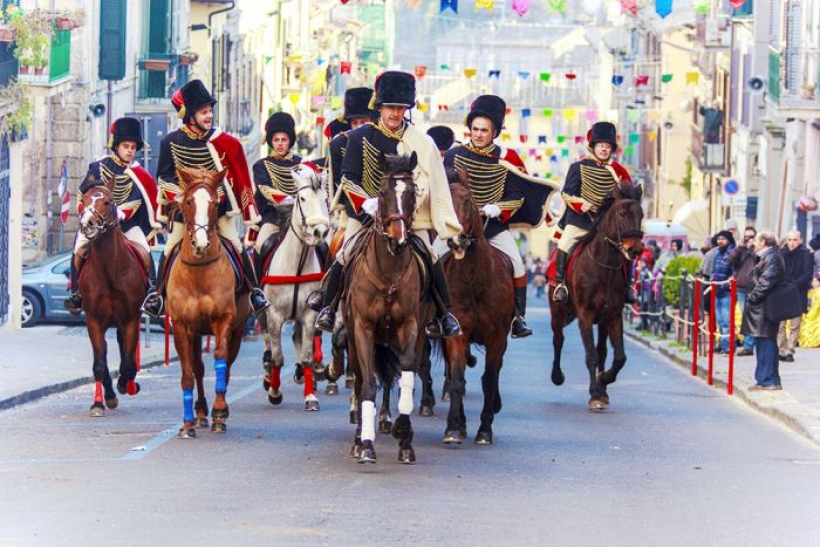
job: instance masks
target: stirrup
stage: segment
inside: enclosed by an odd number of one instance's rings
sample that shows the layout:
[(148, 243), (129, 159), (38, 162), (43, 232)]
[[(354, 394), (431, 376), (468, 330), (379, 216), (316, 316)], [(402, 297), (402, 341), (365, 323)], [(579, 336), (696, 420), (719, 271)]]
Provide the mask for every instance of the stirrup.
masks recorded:
[(324, 299), (324, 295), (322, 290), (315, 290), (309, 294), (306, 300), (306, 306), (313, 311), (319, 312), (322, 310), (322, 306)]
[(82, 296), (78, 293), (73, 293), (68, 296), (64, 301), (64, 307), (71, 315), (75, 316), (79, 316), (82, 312)]
[(515, 339), (527, 337), (532, 335), (533, 333), (532, 329), (527, 325), (525, 318), (521, 315), (516, 315), (512, 322), (511, 329), (511, 337)]
[(146, 297), (141, 307), (141, 311), (153, 318), (158, 319), (162, 316), (164, 301), (163, 296), (156, 292), (151, 292)]
[(264, 293), (261, 289), (257, 287), (252, 290), (250, 295), (250, 299), (255, 315), (258, 316), (262, 314), (270, 305)]
[(434, 317), (425, 327), (425, 334), (429, 337), (427, 338), (436, 339), (441, 338), (442, 334), (441, 324), (438, 318)]
[(568, 296), (568, 289), (564, 283), (560, 283), (556, 285), (554, 290), (552, 300), (558, 302), (562, 302), (567, 300)]
[(335, 312), (329, 305), (320, 310), (315, 323), (315, 328), (316, 328), (322, 331), (332, 333), (333, 331), (335, 320)]
[(440, 318), (441, 332), (441, 336), (444, 338), (449, 338), (458, 336), (463, 334), (463, 331), (457, 318), (451, 312), (447, 312)]

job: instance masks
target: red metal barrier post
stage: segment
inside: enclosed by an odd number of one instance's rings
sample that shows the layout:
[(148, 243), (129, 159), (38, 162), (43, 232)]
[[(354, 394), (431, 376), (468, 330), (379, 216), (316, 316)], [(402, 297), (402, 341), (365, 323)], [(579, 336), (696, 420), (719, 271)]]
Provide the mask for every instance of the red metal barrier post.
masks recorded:
[(735, 309), (737, 300), (736, 293), (736, 280), (732, 277), (730, 284), (730, 303), (729, 326), (729, 339), (728, 371), (727, 380), (727, 395), (733, 395), (733, 378), (734, 368), (735, 346)]
[(702, 288), (700, 279), (696, 278), (694, 284), (693, 307), (693, 313), (691, 318), (693, 323), (692, 332), (692, 349), (693, 353), (691, 375), (696, 376), (697, 374), (697, 364), (699, 352), (700, 307), (701, 293)]
[(707, 381), (707, 385), (713, 385), (714, 359), (715, 336), (716, 324), (716, 286), (710, 282), (710, 299), (709, 322), (709, 349)]

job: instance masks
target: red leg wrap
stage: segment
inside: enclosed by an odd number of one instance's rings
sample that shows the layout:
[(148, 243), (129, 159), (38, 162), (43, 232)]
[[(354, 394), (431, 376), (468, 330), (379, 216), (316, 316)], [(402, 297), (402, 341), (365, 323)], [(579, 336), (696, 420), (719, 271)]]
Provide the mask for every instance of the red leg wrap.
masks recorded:
[(315, 335), (313, 340), (314, 348), (314, 363), (323, 363), (322, 342), (321, 335)]
[(303, 366), (304, 382), (304, 395), (306, 396), (314, 394), (313, 379), (313, 369), (309, 366)]
[(281, 379), (280, 375), (281, 371), (281, 367), (272, 367), (269, 383), (271, 387), (275, 390), (279, 390), (281, 386)]
[(128, 380), (126, 389), (128, 395), (136, 395), (138, 392), (137, 385), (135, 381), (133, 380)]
[(97, 403), (103, 403), (103, 392), (102, 383), (98, 381), (96, 382), (95, 383), (95, 391), (94, 402)]

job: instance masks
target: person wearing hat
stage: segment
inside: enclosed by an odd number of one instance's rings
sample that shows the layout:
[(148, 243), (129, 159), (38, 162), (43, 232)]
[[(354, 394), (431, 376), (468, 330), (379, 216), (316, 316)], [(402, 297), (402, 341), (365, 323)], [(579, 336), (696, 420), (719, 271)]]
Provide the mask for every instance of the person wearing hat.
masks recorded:
[[(338, 135), (343, 132), (350, 130), (350, 125), (346, 122), (337, 118), (333, 118), (325, 127), (323, 133), (329, 144)], [(331, 158), (329, 151), (325, 156), (311, 160), (320, 170), (323, 173), (329, 170)]]
[[(109, 154), (91, 163), (85, 178), (78, 189), (78, 214), (82, 213), (82, 195), (93, 187), (104, 185), (113, 178), (115, 182), (114, 198), (119, 212), (121, 229), (128, 240), (146, 251), (147, 261), (144, 265), (148, 278), (148, 291), (156, 288), (156, 272), (150, 250), (155, 244), (156, 230), (161, 227), (155, 218), (158, 191), (155, 178), (135, 160), (136, 155), (144, 146), (141, 121), (130, 117), (122, 117), (113, 122), (110, 128)], [(70, 265), (71, 292), (64, 304), (68, 312), (77, 316), (82, 310), (82, 298), (79, 292), (78, 273), (87, 255), (88, 239), (78, 230), (75, 240), (74, 255)]]
[(717, 250), (715, 254), (710, 277), (712, 284), (712, 290), (716, 290), (715, 309), (715, 317), (720, 333), (720, 338), (717, 351), (728, 355), (729, 349), (728, 343), (730, 311), (730, 286), (728, 282), (737, 273), (731, 262), (730, 257), (736, 246), (735, 240), (731, 232), (724, 230), (716, 234)]
[(443, 125), (437, 125), (428, 129), (427, 133), (433, 140), (441, 155), (442, 159), (444, 158), (445, 154), (453, 145), (455, 141), (455, 136), (452, 129)]
[(143, 311), (154, 317), (161, 316), (164, 303), (161, 294), (164, 284), (164, 262), (174, 248), (183, 238), (184, 228), (178, 211), (169, 219), (165, 207), (175, 200), (180, 191), (176, 169), (185, 168), (198, 168), (216, 172), (226, 170), (218, 211), (219, 216), (217, 226), (219, 234), (230, 241), (243, 258), (244, 276), (251, 292), (250, 301), (257, 315), (269, 305), (263, 292), (260, 288), (249, 255), (244, 251), (236, 225), (231, 217), (241, 215), (245, 226), (255, 226), (260, 219), (254, 195), (254, 187), (247, 164), (244, 150), (239, 140), (215, 127), (213, 107), (217, 102), (200, 80), (192, 80), (174, 93), (171, 100), (183, 125), (166, 135), (161, 144), (156, 177), (160, 186), (158, 218), (171, 226), (159, 267), (158, 290), (150, 292), (143, 304)]
[(513, 267), (513, 281), (516, 312), (510, 331), (512, 338), (523, 338), (531, 335), (532, 331), (525, 319), (527, 296), (527, 277), (524, 263), (509, 224), (527, 224), (536, 227), (543, 219), (543, 208), (552, 190), (544, 181), (527, 175), (525, 166), (516, 152), (493, 143), (501, 134), (506, 113), (506, 102), (496, 95), (482, 95), (475, 99), (466, 118), (466, 123), (470, 136), (468, 141), (447, 151), (444, 158), (444, 166), (468, 172), (469, 187), (482, 214), (486, 219), (485, 234), (491, 245), (509, 257)]
[(345, 195), (348, 218), (345, 235), (345, 247), (330, 270), (322, 309), (317, 319), (317, 328), (328, 332), (332, 331), (335, 315), (336, 298), (341, 284), (342, 269), (348, 258), (349, 242), (357, 236), (377, 201), (382, 175), (378, 168), (380, 154), (408, 155), (415, 152), (419, 161), (413, 174), (419, 193), (416, 210), (413, 215), (413, 229), (426, 246), (432, 262), (432, 280), (438, 315), (426, 328), (427, 335), (450, 337), (461, 334), (461, 327), (451, 310), (450, 296), (442, 266), (431, 246), (430, 230), (435, 229), (441, 240), (457, 237), (463, 230), (454, 211), (448, 183), (439, 152), (431, 138), (406, 120), (405, 113), (416, 104), (415, 79), (411, 74), (395, 71), (388, 71), (378, 75), (369, 108), (379, 110), (378, 122), (364, 125), (347, 133), (347, 145), (341, 167), (341, 188)]
[[(568, 170), (562, 192), (562, 196), (567, 207), (559, 226), (562, 230), (556, 255), (556, 285), (552, 300), (562, 302), (568, 300), (568, 291), (566, 285), (566, 269), (568, 252), (578, 239), (588, 233), (594, 222), (598, 209), (609, 192), (618, 184), (632, 185), (631, 177), (625, 168), (613, 160), (613, 155), (617, 148), (617, 131), (615, 125), (609, 122), (596, 122), (587, 133), (588, 147), (591, 155), (572, 164)], [(628, 282), (627, 304), (637, 301), (630, 279)]]

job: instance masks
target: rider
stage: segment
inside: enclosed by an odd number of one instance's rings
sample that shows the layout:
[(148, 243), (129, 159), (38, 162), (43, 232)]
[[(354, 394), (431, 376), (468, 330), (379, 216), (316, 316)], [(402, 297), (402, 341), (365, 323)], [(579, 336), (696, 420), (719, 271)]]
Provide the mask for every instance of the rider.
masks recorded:
[[(85, 178), (79, 188), (78, 213), (82, 212), (82, 195), (92, 187), (103, 185), (113, 177), (115, 181), (114, 197), (117, 205), (122, 231), (129, 241), (145, 249), (150, 262), (146, 266), (149, 292), (156, 289), (156, 272), (150, 250), (155, 245), (155, 231), (162, 226), (155, 219), (157, 200), (157, 185), (153, 177), (135, 159), (136, 154), (143, 148), (142, 127), (138, 119), (123, 116), (111, 124), (109, 146), (110, 154), (90, 164)], [(70, 266), (71, 293), (63, 304), (72, 315), (78, 315), (82, 310), (82, 298), (79, 292), (78, 273), (88, 253), (88, 240), (79, 230), (75, 238), (74, 257)]]
[[(524, 222), (536, 226), (543, 219), (543, 206), (550, 192), (549, 188), (528, 177), (523, 163), (516, 152), (494, 144), (493, 140), (499, 136), (503, 127), (506, 110), (506, 102), (496, 95), (483, 95), (475, 98), (465, 122), (470, 133), (469, 141), (448, 151), (444, 158), (444, 166), (467, 171), (471, 190), (482, 215), (486, 217), (485, 234), (491, 245), (510, 258), (513, 268), (513, 280), (516, 314), (511, 326), (511, 338), (520, 338), (530, 336), (532, 332), (525, 319), (527, 292), (527, 281), (526, 270), (520, 253), (509, 227), (510, 223)], [(525, 177), (535, 184), (528, 183)]]
[[(347, 198), (348, 218), (345, 237), (346, 250), (353, 246), (348, 244), (359, 231), (368, 215), (363, 207), (368, 199), (377, 198), (381, 182), (379, 160), (380, 154), (409, 154), (416, 151), (419, 161), (414, 173), (419, 195), (413, 222), (414, 232), (425, 245), (433, 263), (432, 274), (439, 319), (434, 319), (426, 329), (429, 336), (453, 337), (462, 333), (460, 325), (451, 311), (451, 303), (443, 268), (431, 246), (430, 230), (435, 229), (439, 238), (444, 240), (458, 236), (463, 231), (453, 208), (446, 175), (439, 154), (432, 139), (404, 119), (405, 112), (416, 103), (415, 78), (411, 74), (395, 71), (386, 71), (376, 79), (371, 105), (379, 110), (379, 122), (368, 123), (347, 134), (348, 142), (342, 166), (342, 188)], [(343, 249), (330, 269), (324, 307), (317, 318), (317, 327), (328, 332), (332, 331), (335, 314), (336, 297), (341, 281), (343, 264), (349, 259)], [(372, 207), (372, 201), (365, 206)]]
[[(588, 148), (592, 155), (572, 164), (568, 170), (562, 192), (562, 196), (567, 206), (564, 217), (559, 225), (563, 230), (559, 239), (556, 257), (556, 286), (553, 296), (553, 301), (562, 302), (568, 300), (568, 291), (566, 285), (566, 267), (569, 250), (579, 238), (588, 233), (597, 215), (597, 211), (607, 194), (618, 184), (632, 185), (631, 177), (625, 168), (613, 160), (613, 155), (617, 148), (617, 131), (615, 125), (609, 122), (596, 122), (587, 133)], [(627, 302), (635, 302), (634, 287), (628, 281)]]
[[(263, 292), (258, 287), (258, 282), (248, 254), (244, 251), (233, 216), (241, 214), (245, 225), (254, 226), (260, 219), (254, 197), (254, 190), (241, 143), (234, 137), (213, 126), (213, 106), (217, 103), (200, 80), (192, 80), (172, 95), (172, 102), (178, 112), (177, 116), (182, 119), (183, 125), (162, 139), (156, 177), (160, 186), (158, 218), (170, 224), (170, 228), (164, 252), (160, 259), (158, 288), (162, 288), (165, 273), (164, 264), (171, 251), (183, 237), (184, 228), (178, 212), (173, 212), (170, 219), (165, 208), (174, 201), (179, 192), (177, 168), (199, 168), (211, 171), (227, 170), (220, 194), (218, 229), (219, 234), (230, 241), (242, 258), (242, 265), (247, 282), (251, 289), (250, 299), (254, 312), (258, 314), (269, 305)], [(155, 317), (161, 315), (164, 301), (158, 291), (153, 291), (147, 296), (142, 311)]]
[(455, 141), (455, 136), (453, 130), (447, 126), (442, 125), (438, 125), (429, 128), (427, 133), (434, 141), (441, 155), (442, 159), (445, 157), (445, 153), (452, 147)]

